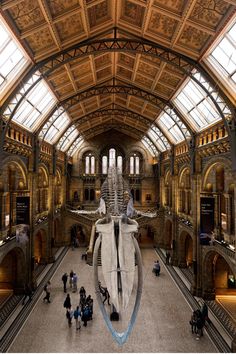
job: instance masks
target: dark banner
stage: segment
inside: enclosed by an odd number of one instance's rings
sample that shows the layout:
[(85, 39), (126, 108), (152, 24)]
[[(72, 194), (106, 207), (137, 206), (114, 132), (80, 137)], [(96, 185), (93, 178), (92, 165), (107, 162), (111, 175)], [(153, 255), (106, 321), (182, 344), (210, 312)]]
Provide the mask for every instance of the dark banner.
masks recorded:
[(29, 234), (30, 210), (30, 197), (28, 196), (19, 196), (17, 197), (16, 198), (16, 238), (17, 242), (25, 243), (28, 242), (29, 238)]
[(30, 197), (28, 196), (17, 196), (16, 199), (16, 223), (17, 225), (22, 224), (29, 224), (30, 203)]
[(200, 243), (203, 244), (207, 244), (211, 241), (212, 233), (214, 230), (214, 197), (201, 197), (200, 200)]

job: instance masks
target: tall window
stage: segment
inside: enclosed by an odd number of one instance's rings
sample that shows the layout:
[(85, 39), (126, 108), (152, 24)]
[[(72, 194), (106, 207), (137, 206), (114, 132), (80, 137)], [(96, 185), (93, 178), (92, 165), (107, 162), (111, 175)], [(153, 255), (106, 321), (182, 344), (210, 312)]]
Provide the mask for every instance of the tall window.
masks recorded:
[(136, 155), (136, 154), (132, 154), (134, 155), (130, 156), (130, 167), (129, 165), (130, 174), (134, 174), (136, 175), (140, 174), (140, 160), (139, 156)]
[(116, 162), (116, 153), (115, 148), (114, 150), (113, 148), (109, 150), (109, 167), (114, 167)]
[(117, 165), (118, 169), (122, 174), (122, 156), (118, 156), (117, 159)]
[(108, 170), (108, 167), (117, 167), (120, 172), (122, 173), (123, 171), (123, 157), (119, 154), (117, 157), (117, 152), (114, 148), (110, 148), (112, 149), (109, 149), (108, 156), (104, 155), (103, 157), (102, 155), (102, 174), (107, 174)]
[(95, 158), (90, 152), (85, 158), (85, 174), (95, 174)]
[(108, 165), (107, 161), (108, 162), (107, 156), (103, 156), (102, 159), (102, 172), (103, 174), (107, 174), (107, 169)]

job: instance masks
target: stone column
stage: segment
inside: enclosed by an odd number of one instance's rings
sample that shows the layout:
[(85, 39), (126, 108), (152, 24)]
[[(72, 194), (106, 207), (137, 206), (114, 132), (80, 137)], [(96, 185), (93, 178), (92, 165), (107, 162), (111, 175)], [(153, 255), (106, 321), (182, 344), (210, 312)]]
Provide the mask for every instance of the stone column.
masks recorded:
[(201, 248), (199, 240), (199, 236), (200, 228), (199, 230), (200, 222), (200, 202), (201, 180), (201, 176), (197, 174), (191, 175), (192, 187), (191, 185), (192, 193), (192, 209), (193, 231), (193, 274), (194, 272), (193, 278), (193, 282), (191, 285), (191, 294), (201, 296), (202, 287), (201, 280)]

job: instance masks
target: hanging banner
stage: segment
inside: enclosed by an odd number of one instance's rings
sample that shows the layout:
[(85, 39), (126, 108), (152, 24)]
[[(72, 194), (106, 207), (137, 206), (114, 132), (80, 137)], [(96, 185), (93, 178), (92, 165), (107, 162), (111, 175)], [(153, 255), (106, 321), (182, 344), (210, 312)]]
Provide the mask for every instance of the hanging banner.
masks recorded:
[(17, 196), (16, 199), (16, 238), (17, 242), (26, 243), (29, 239), (29, 229), (30, 209), (30, 197), (28, 196)]
[(201, 197), (200, 200), (200, 244), (207, 245), (208, 245), (212, 238), (212, 233), (214, 230), (214, 197)]

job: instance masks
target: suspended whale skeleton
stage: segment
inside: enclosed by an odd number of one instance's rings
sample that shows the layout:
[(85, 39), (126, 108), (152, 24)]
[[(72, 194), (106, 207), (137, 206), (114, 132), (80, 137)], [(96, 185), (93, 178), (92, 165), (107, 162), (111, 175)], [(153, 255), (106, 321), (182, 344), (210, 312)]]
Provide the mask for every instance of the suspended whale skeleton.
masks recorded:
[[(138, 230), (138, 223), (130, 218), (136, 215), (141, 215), (151, 217), (156, 216), (156, 213), (143, 213), (135, 210), (133, 206), (133, 201), (127, 184), (124, 180), (121, 173), (117, 167), (109, 167), (107, 178), (103, 184), (101, 190), (101, 195), (99, 208), (95, 211), (74, 211), (81, 214), (101, 213), (99, 215), (107, 215), (95, 223), (96, 230), (99, 234), (95, 244), (93, 256), (95, 290), (98, 302), (105, 321), (114, 338), (120, 345), (125, 343), (133, 327), (137, 315), (142, 293), (142, 263), (140, 250), (136, 239), (134, 235)], [(124, 310), (127, 308), (133, 288), (135, 273), (135, 261), (138, 269), (138, 279), (137, 290), (134, 308), (126, 331), (122, 333), (117, 332), (113, 327), (104, 306), (102, 302), (99, 286), (98, 269), (98, 251), (101, 244), (101, 255), (102, 271), (105, 283), (110, 295), (111, 301), (117, 312)]]

